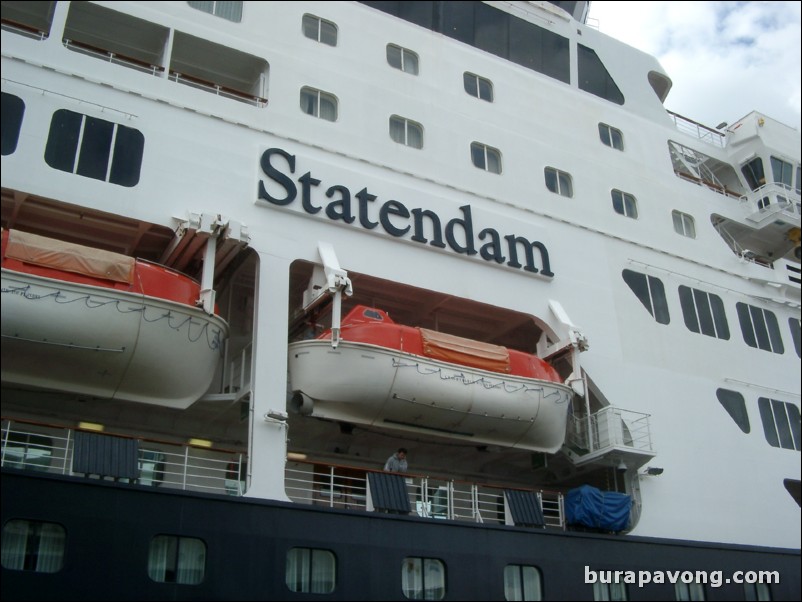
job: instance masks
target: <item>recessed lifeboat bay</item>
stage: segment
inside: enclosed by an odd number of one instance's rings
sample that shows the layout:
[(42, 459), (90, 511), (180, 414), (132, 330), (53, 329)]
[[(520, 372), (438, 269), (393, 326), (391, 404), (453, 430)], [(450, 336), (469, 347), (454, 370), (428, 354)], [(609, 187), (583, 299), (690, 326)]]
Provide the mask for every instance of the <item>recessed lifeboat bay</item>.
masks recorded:
[(335, 349), (331, 345), (331, 331), (324, 332), (317, 339), (290, 343), (289, 362), (293, 404), (297, 411), (319, 417), (455, 437), (479, 442), (553, 453), (563, 444), (571, 394), (554, 368), (533, 354), (423, 328), (397, 324), (381, 309), (358, 305), (342, 320), (341, 340)]

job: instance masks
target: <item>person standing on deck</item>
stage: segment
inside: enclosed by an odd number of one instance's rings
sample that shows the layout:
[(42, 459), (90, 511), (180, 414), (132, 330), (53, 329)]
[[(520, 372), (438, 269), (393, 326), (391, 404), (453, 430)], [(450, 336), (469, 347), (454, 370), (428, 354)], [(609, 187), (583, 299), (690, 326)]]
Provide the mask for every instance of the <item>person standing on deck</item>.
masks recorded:
[(384, 466), (384, 471), (390, 472), (405, 473), (407, 472), (408, 464), (406, 459), (407, 451), (405, 448), (399, 448), (386, 462)]

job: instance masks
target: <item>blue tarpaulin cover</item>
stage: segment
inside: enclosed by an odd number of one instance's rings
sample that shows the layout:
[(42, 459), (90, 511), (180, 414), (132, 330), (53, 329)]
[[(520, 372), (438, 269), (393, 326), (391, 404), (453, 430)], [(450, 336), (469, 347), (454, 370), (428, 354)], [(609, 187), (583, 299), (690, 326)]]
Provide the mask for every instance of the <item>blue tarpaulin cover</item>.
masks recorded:
[(631, 504), (631, 497), (625, 494), (600, 490), (587, 484), (567, 492), (565, 499), (566, 523), (611, 531), (622, 531), (628, 526)]

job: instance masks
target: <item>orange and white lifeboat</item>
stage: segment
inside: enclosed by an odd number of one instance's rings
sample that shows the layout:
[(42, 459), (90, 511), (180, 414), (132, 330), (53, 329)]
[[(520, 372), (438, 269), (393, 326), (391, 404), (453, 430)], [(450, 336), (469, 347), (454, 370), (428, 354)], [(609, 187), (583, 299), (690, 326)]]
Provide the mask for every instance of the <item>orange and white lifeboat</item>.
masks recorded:
[(208, 390), (228, 332), (228, 324), (217, 315), (209, 315), (196, 305), (201, 286), (190, 278), (168, 268), (115, 253), (12, 230), (2, 232), (2, 383), (60, 391), (114, 400), (135, 401), (182, 409), (187, 408)]
[(289, 347), (289, 367), (293, 409), (317, 417), (460, 438), (483, 443), (553, 453), (563, 445), (572, 391), (549, 364), (534, 355), (425, 329), (396, 324), (380, 309), (357, 306), (343, 319), (339, 344), (333, 349), (330, 332), (325, 332), (317, 339), (292, 343)]

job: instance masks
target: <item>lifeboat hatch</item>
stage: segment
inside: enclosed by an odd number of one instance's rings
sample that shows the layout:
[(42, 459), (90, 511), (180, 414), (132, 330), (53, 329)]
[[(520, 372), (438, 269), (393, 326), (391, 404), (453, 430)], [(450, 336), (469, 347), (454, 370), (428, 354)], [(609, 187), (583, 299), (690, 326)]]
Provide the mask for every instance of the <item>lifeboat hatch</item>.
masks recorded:
[(361, 274), (347, 273), (354, 295), (341, 298), (343, 316), (338, 346), (333, 347), (332, 319), (336, 323), (336, 303), (313, 305), (309, 311), (303, 311), (316, 267), (312, 264), (298, 260), (291, 267), (289, 354), (289, 408), (296, 416), (348, 422), (370, 428), (471, 441), (477, 444), (555, 453), (561, 447), (574, 390), (564, 382), (574, 373), (571, 354), (556, 353), (553, 366), (536, 356), (538, 345), (559, 339), (543, 320), (527, 314)]

